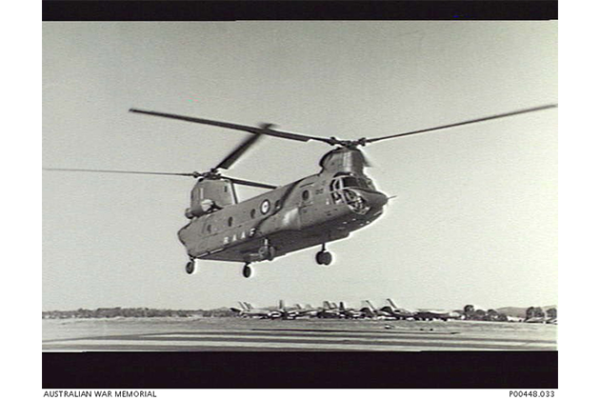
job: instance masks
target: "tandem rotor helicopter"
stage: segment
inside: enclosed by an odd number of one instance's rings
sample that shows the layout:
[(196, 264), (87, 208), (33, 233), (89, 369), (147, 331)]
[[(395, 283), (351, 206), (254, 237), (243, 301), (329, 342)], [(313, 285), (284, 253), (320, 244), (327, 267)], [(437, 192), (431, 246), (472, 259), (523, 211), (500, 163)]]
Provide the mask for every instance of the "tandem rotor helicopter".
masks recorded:
[[(327, 138), (275, 130), (273, 124), (262, 123), (257, 127), (159, 112), (131, 109), (130, 112), (214, 126), (246, 132), (252, 134), (226, 156), (221, 162), (206, 172), (183, 173), (52, 168), (45, 170), (183, 176), (198, 179), (191, 192), (191, 203), (184, 215), (191, 221), (179, 230), (178, 237), (186, 249), (189, 259), (185, 269), (189, 275), (196, 270), (196, 260), (211, 260), (243, 263), (242, 275), (247, 278), (252, 275), (251, 263), (274, 259), (289, 253), (314, 246), (322, 247), (316, 254), (317, 265), (330, 265), (333, 256), (326, 249), (327, 243), (348, 237), (350, 233), (368, 225), (381, 216), (390, 197), (378, 190), (363, 170), (370, 165), (359, 148), (375, 142), (528, 113), (557, 107), (556, 103), (461, 122), (374, 138), (362, 138), (355, 140), (343, 140), (333, 137)], [(319, 162), (322, 171), (283, 186), (276, 186), (222, 175), (219, 171), (228, 169), (264, 135), (303, 142), (317, 141), (336, 147), (324, 155)], [(239, 202), (234, 185), (246, 185), (270, 190), (255, 197)]]

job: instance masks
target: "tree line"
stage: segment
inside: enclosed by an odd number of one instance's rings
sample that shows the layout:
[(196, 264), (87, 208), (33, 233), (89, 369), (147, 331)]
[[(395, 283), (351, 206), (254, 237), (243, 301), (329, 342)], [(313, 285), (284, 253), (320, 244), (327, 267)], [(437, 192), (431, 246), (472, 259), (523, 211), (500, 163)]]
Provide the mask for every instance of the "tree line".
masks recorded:
[[(493, 309), (484, 310), (482, 309), (476, 309), (472, 304), (464, 305), (463, 312), (464, 319), (469, 320), (492, 321), (508, 321), (508, 316)], [(525, 312), (525, 320), (536, 318), (547, 319), (557, 319), (557, 308), (551, 308), (545, 311), (541, 307), (529, 306)]]
[(106, 318), (129, 317), (141, 317), (145, 318), (160, 317), (213, 317), (232, 316), (236, 314), (232, 311), (224, 308), (223, 309), (205, 310), (200, 309), (196, 310), (177, 310), (165, 309), (143, 308), (127, 308), (116, 307), (112, 308), (98, 308), (94, 310), (86, 309), (81, 308), (77, 310), (63, 311), (42, 311), (42, 319), (58, 319), (81, 318)]
[(556, 319), (557, 317), (557, 309), (555, 308), (551, 308), (545, 311), (540, 307), (534, 307), (532, 306), (526, 309), (526, 321), (527, 319), (538, 318), (543, 318)]
[(500, 313), (493, 309), (489, 309), (486, 311), (482, 309), (477, 309), (472, 305), (464, 305), (463, 312), (464, 319), (468, 320), (491, 321), (497, 321), (504, 322), (508, 321), (508, 317), (505, 313)]

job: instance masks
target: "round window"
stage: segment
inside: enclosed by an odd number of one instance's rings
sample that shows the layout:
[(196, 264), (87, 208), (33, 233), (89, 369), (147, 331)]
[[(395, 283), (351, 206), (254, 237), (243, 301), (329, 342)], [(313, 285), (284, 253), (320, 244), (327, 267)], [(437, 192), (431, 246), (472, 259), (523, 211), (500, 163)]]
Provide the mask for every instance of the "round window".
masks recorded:
[(230, 228), (233, 224), (233, 217), (229, 217), (228, 221), (228, 225)]
[(255, 208), (254, 210), (253, 208), (250, 213), (251, 218), (255, 218), (256, 212)]
[(303, 191), (302, 195), (302, 199), (304, 200), (308, 200), (310, 196), (310, 194), (308, 190), (304, 190), (306, 191)]
[(270, 201), (267, 199), (261, 203), (261, 212), (262, 214), (266, 214), (269, 212), (270, 208)]

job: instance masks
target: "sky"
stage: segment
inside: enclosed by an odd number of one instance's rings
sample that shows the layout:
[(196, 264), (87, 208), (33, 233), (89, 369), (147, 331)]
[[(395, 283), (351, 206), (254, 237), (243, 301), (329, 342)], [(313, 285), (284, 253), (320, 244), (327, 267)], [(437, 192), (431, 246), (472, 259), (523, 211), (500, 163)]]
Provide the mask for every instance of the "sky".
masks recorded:
[[(471, 303), (485, 308), (558, 304), (557, 197), (557, 109), (552, 109), (483, 123), (375, 143), (364, 150), (375, 165), (366, 171), (380, 190), (395, 198), (386, 205), (384, 215), (370, 226), (328, 246), (336, 261), (326, 268), (313, 261), (318, 248), (306, 249), (269, 262), (253, 264), (253, 278), (243, 279), (240, 264), (200, 261), (196, 275), (184, 273), (187, 256), (176, 232), (189, 221), (184, 216), (194, 179), (181, 177), (43, 172), (43, 310), (108, 307), (207, 308), (234, 306), (239, 299), (264, 306), (278, 302), (320, 304), (323, 300), (344, 301), (357, 307), (366, 298), (381, 306), (387, 297), (404, 307), (455, 309)], [(425, 22), (417, 21), (363, 22), (67, 23), (43, 23), (43, 166), (49, 168), (78, 168), (178, 172), (207, 171), (247, 136), (240, 132), (129, 113), (131, 107), (227, 121), (249, 125), (270, 121), (285, 131), (353, 139), (382, 136), (558, 102), (557, 22)], [(265, 137), (226, 173), (231, 176), (282, 185), (319, 171), (318, 161), (330, 146)], [(237, 191), (242, 200), (259, 194), (261, 190), (241, 187)]]

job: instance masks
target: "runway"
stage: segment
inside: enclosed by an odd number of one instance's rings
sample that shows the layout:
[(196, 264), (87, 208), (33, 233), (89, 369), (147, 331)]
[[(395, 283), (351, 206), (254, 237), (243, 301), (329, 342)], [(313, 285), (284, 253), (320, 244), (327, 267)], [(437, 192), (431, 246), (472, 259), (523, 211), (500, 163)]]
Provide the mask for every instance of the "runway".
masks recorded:
[(557, 350), (556, 335), (557, 326), (532, 324), (453, 321), (446, 322), (314, 320), (275, 321), (234, 318), (123, 318), (119, 319), (85, 320), (44, 320), (42, 347), (43, 352), (145, 351), (470, 351), (508, 351)]

